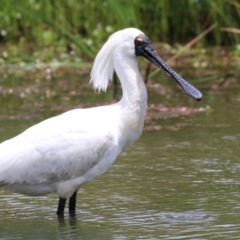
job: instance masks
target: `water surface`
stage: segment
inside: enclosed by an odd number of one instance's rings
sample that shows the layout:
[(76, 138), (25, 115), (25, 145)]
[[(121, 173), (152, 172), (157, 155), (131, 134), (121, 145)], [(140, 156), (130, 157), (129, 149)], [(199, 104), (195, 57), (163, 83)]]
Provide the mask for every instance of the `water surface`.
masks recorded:
[[(240, 179), (239, 144), (240, 140), (239, 121), (240, 98), (238, 92), (232, 89), (219, 93), (205, 92), (203, 101), (199, 103), (191, 101), (185, 96), (181, 97), (187, 106), (196, 107), (204, 107), (209, 104), (213, 110), (209, 113), (203, 112), (188, 116), (181, 116), (173, 118), (155, 117), (154, 123), (161, 126), (161, 131), (144, 131), (143, 136), (128, 150), (124, 151), (107, 173), (96, 180), (83, 186), (78, 195), (76, 216), (71, 216), (66, 212), (64, 219), (58, 219), (55, 214), (58, 201), (57, 193), (35, 198), (13, 193), (0, 189), (0, 239), (239, 239), (240, 229)], [(25, 119), (19, 118), (7, 119), (3, 117), (0, 123), (1, 141), (11, 137), (42, 119), (55, 114), (49, 109)], [(158, 97), (150, 93), (150, 102), (158, 102)], [(175, 105), (180, 104), (176, 98)]]

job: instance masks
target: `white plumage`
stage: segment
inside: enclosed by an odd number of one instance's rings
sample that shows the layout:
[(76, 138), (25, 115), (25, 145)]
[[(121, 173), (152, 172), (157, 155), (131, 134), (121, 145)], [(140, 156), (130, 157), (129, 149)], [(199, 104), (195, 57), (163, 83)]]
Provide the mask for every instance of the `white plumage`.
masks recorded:
[(101, 175), (107, 170), (122, 151), (136, 141), (140, 136), (142, 132), (147, 106), (147, 94), (146, 89), (138, 69), (136, 49), (136, 37), (146, 36), (138, 29), (130, 28), (115, 33), (109, 39), (99, 52), (95, 60), (91, 75), (91, 81), (95, 89), (102, 90), (106, 90), (109, 81), (112, 77), (114, 70), (115, 70), (121, 82), (123, 93), (122, 99), (118, 103), (110, 105), (85, 109), (76, 109), (46, 120), (31, 127), (19, 135), (0, 144), (0, 185), (17, 192), (29, 195), (40, 195), (57, 192), (61, 198), (69, 198), (79, 189), (82, 184), (91, 180)]

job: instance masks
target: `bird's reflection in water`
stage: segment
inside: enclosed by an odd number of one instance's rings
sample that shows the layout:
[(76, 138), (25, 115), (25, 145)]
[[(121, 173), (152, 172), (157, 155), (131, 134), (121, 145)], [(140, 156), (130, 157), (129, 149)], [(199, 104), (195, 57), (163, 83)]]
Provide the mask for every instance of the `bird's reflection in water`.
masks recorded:
[(70, 212), (69, 217), (64, 217), (64, 215), (60, 216), (58, 216), (58, 228), (59, 238), (62, 239), (79, 239), (79, 234), (78, 236), (76, 227), (77, 223), (76, 213), (75, 215), (75, 213), (71, 213)]

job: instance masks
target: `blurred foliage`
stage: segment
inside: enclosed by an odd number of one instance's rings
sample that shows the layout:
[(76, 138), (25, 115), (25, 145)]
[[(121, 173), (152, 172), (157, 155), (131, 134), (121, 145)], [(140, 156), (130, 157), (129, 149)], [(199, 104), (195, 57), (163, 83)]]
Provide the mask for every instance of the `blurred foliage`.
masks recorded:
[(0, 19), (0, 49), (3, 45), (7, 50), (1, 52), (0, 60), (0, 64), (11, 56), (11, 63), (19, 62), (20, 58), (25, 62), (31, 62), (35, 59), (52, 59), (56, 56), (56, 52), (67, 53), (67, 55), (61, 56), (62, 60), (70, 58), (77, 53), (77, 55), (92, 59), (100, 47), (110, 34), (117, 30), (128, 27), (135, 27), (139, 28), (147, 34), (153, 41), (173, 43), (185, 43), (189, 41), (213, 24), (217, 22), (217, 27), (202, 40), (201, 44), (205, 46), (210, 45), (221, 45), (230, 46), (238, 44), (240, 35), (222, 31), (222, 27), (234, 28), (238, 28), (240, 20), (240, 3), (236, 0), (182, 0), (178, 1), (174, 0), (134, 0), (130, 1), (124, 0), (108, 0), (102, 1), (80, 0), (61, 0), (57, 1), (51, 0), (1, 0)]

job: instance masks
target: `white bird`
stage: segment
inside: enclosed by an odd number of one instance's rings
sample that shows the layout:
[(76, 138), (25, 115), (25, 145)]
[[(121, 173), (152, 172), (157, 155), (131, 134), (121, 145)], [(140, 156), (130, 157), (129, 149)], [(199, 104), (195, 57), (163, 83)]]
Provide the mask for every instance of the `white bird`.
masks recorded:
[(57, 215), (63, 215), (66, 199), (69, 199), (69, 212), (75, 212), (77, 192), (82, 185), (103, 174), (112, 164), (121, 152), (135, 142), (142, 133), (147, 106), (147, 90), (138, 69), (137, 56), (143, 56), (165, 71), (174, 78), (188, 95), (198, 100), (202, 99), (202, 94), (190, 84), (183, 79), (168, 66), (161, 59), (144, 33), (134, 28), (127, 28), (113, 34), (104, 45), (98, 54), (94, 62), (90, 81), (95, 89), (106, 90), (109, 81), (112, 77), (115, 70), (120, 80), (123, 94), (120, 102), (110, 105), (84, 109), (75, 109), (41, 122), (29, 128), (17, 136), (0, 144), (0, 185), (15, 192), (33, 196), (37, 196), (57, 192), (60, 197), (57, 211)]

